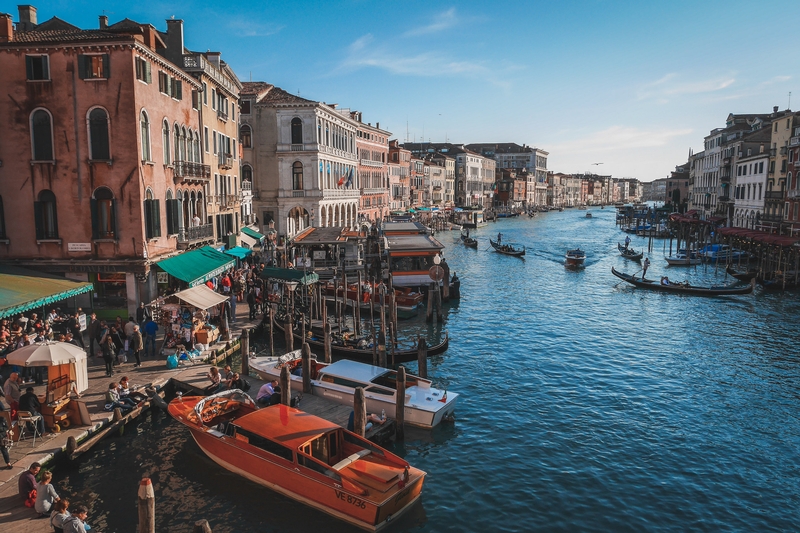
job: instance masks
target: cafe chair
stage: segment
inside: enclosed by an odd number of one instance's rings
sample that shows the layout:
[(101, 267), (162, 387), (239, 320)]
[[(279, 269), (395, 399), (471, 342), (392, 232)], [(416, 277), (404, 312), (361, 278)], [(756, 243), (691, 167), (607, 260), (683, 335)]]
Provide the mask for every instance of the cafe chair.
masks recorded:
[(32, 447), (35, 447), (35, 443), (37, 436), (42, 439), (42, 435), (39, 430), (39, 422), (42, 418), (42, 415), (35, 415), (28, 411), (18, 411), (18, 420), (20, 431), (19, 441), (25, 440), (27, 432), (30, 432), (32, 436)]

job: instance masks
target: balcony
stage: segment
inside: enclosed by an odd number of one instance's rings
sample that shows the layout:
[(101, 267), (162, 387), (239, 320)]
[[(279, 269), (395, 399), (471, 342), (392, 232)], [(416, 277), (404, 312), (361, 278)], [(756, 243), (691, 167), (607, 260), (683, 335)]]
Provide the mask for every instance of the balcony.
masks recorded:
[(762, 214), (759, 220), (763, 223), (780, 223), (782, 220), (782, 214)]
[(291, 144), (290, 147), (290, 151), (294, 151), (295, 152), (300, 151), (304, 151), (305, 149), (304, 144)]
[(786, 146), (782, 146), (780, 149), (780, 155), (787, 155), (788, 151), (788, 147)]
[(189, 181), (200, 181), (207, 182), (210, 180), (211, 170), (210, 165), (206, 165), (198, 163), (182, 161), (174, 161), (174, 177)]
[(218, 119), (223, 120), (221, 121), (227, 122), (228, 118), (228, 113), (221, 109), (217, 109), (217, 115)]
[(247, 180), (243, 180), (241, 183), (241, 190), (246, 191), (251, 191), (252, 189), (252, 182), (251, 182)]
[(718, 197), (718, 199), (719, 202), (728, 203), (734, 203), (734, 200), (727, 196), (722, 196)]
[(791, 138), (789, 142), (789, 146), (795, 146), (800, 145), (800, 136), (795, 136)]
[(219, 168), (224, 169), (231, 169), (233, 165), (232, 162), (233, 161), (232, 154), (228, 154), (218, 153), (218, 164)]
[(723, 158), (723, 166), (729, 166), (731, 163), (731, 157), (727, 157)]
[(201, 243), (207, 241), (213, 241), (214, 235), (213, 224), (206, 224), (182, 229), (178, 236), (178, 247), (182, 249), (188, 248), (192, 245)]
[(791, 199), (798, 198), (800, 197), (800, 189), (793, 189), (787, 191), (787, 198)]
[(785, 198), (785, 192), (783, 191), (768, 191), (764, 193), (764, 196), (765, 200), (781, 200)]

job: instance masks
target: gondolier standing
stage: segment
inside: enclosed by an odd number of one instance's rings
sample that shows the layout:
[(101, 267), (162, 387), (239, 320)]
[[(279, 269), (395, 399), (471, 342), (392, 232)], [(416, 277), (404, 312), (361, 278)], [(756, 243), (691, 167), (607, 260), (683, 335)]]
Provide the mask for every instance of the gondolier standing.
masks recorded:
[(642, 276), (642, 280), (644, 280), (646, 275), (647, 269), (649, 268), (650, 264), (649, 258), (645, 258), (643, 265)]
[(629, 246), (631, 240), (629, 236), (627, 235), (626, 234), (625, 243), (625, 249), (627, 250)]

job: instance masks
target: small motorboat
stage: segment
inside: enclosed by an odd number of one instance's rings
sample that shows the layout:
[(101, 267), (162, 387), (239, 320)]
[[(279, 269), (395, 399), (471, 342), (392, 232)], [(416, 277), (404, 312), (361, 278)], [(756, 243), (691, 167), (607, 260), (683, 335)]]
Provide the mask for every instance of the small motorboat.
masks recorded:
[(587, 212), (585, 215), (585, 218), (592, 218), (592, 213), (588, 211)]
[(701, 259), (695, 250), (688, 252), (684, 249), (679, 249), (674, 255), (665, 257), (665, 259), (670, 266), (682, 266), (697, 265), (701, 263)]
[(225, 469), (348, 523), (370, 531), (381, 530), (408, 510), (420, 496), (426, 473), (412, 466), (402, 458), (331, 422), (285, 405), (276, 405), (259, 409), (248, 395), (236, 388), (210, 396), (177, 397), (168, 406), (169, 414), (187, 427), (198, 446), (211, 459)]
[(579, 248), (575, 248), (577, 249), (568, 250), (565, 256), (566, 266), (571, 267), (576, 267), (583, 266), (586, 258), (585, 252)]

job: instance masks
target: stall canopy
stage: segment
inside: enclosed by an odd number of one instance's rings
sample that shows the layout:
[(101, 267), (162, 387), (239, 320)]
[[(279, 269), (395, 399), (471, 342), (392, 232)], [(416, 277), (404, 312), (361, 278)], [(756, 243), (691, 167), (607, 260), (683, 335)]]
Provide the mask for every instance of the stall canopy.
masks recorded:
[(8, 265), (0, 265), (0, 318), (2, 318), (45, 306), (92, 290), (93, 283), (79, 282)]
[(204, 310), (219, 304), (228, 299), (228, 296), (218, 293), (213, 291), (205, 285), (200, 285), (178, 292), (173, 295), (182, 301), (194, 307)]
[(250, 236), (250, 237), (259, 241), (263, 240), (266, 236), (261, 233), (248, 227), (242, 227), (241, 230), (243, 234)]
[(266, 267), (261, 272), (261, 278), (266, 279), (275, 279), (285, 281), (293, 281), (301, 284), (306, 285), (319, 281), (319, 277), (316, 273), (310, 272), (305, 272), (301, 270), (277, 268), (273, 267)]
[(252, 248), (256, 246), (260, 245), (260, 241), (257, 239), (251, 237), (246, 234), (242, 233), (240, 236), (240, 239), (242, 243)]
[(240, 259), (244, 259), (253, 253), (253, 251), (247, 248), (237, 246), (228, 250), (224, 251), (225, 254), (236, 257)]
[(235, 259), (208, 246), (199, 249), (185, 252), (177, 256), (157, 262), (157, 266), (174, 277), (186, 282), (192, 287), (199, 285), (230, 268), (234, 266)]

